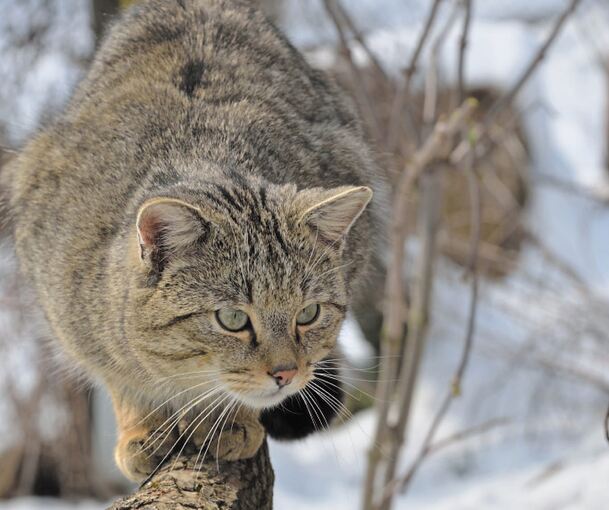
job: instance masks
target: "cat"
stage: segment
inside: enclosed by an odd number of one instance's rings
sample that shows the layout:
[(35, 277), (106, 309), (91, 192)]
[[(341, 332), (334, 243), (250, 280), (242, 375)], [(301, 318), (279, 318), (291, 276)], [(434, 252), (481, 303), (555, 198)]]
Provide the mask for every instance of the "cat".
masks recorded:
[(17, 253), (22, 270), (33, 285), (54, 336), (78, 366), (107, 387), (113, 400), (119, 432), (114, 458), (122, 472), (131, 480), (143, 480), (180, 443), (192, 443), (220, 459), (233, 460), (253, 456), (268, 433), (273, 437), (296, 440), (327, 424), (339, 410), (343, 392), (338, 381), (339, 357), (335, 342), (349, 306), (367, 292), (372, 263), (382, 244), (387, 191), (351, 103), (322, 72), (311, 68), (300, 54), (254, 5), (244, 0), (144, 0), (128, 10), (111, 29), (64, 113), (25, 146), (1, 177), (8, 190)]

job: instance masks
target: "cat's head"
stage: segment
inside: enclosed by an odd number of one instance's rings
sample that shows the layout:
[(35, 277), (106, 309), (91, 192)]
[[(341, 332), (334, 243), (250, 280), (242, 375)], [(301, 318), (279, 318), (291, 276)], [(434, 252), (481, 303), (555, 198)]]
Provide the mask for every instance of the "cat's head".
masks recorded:
[(302, 389), (312, 379), (314, 366), (333, 349), (349, 301), (348, 265), (358, 261), (348, 257), (345, 248), (347, 236), (372, 197), (372, 190), (364, 186), (298, 190), (293, 186), (268, 185), (262, 186), (238, 187), (223, 185), (210, 185), (192, 198), (165, 196), (149, 199), (142, 204), (134, 222), (129, 262), (130, 286), (126, 314), (130, 348), (150, 379), (172, 390), (211, 396), (229, 395), (251, 407), (262, 408), (273, 406)]

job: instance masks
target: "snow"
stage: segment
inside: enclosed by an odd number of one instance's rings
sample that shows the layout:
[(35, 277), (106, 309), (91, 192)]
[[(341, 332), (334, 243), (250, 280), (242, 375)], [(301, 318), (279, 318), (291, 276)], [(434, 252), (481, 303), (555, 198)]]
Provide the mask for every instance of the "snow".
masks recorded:
[[(510, 419), (507, 425), (439, 452), (422, 466), (408, 494), (397, 499), (397, 509), (547, 509), (560, 508), (592, 510), (606, 508), (609, 457), (601, 428), (607, 396), (568, 371), (580, 370), (605, 382), (609, 275), (609, 211), (590, 200), (546, 185), (536, 177), (548, 175), (582, 188), (600, 198), (609, 196), (609, 176), (605, 164), (606, 78), (590, 46), (604, 47), (607, 11), (591, 5), (584, 15), (569, 22), (544, 61), (517, 99), (530, 145), (532, 199), (527, 212), (528, 226), (552, 252), (568, 263), (596, 295), (596, 309), (576, 286), (550, 269), (538, 252), (528, 249), (521, 256), (519, 268), (504, 284), (483, 284), (474, 354), (463, 386), (464, 392), (439, 432), (439, 438), (500, 416)], [(373, 417), (369, 411), (341, 429), (298, 445), (272, 444), (271, 452), (277, 471), (277, 508), (305, 509), (314, 500), (317, 508), (357, 509), (366, 455), (373, 431)], [(478, 3), (468, 48), (466, 79), (473, 86), (492, 86), (502, 91), (511, 86), (533, 57), (551, 26), (537, 21), (561, 10), (567, 2), (487, 2)], [(433, 313), (437, 319), (432, 328), (403, 467), (408, 466), (450, 381), (459, 354), (468, 303), (467, 291), (455, 270), (446, 263), (434, 294)], [(403, 66), (417, 39), (421, 21), (409, 22), (404, 18), (377, 26), (374, 16), (365, 17), (366, 2), (357, 2), (356, 19), (367, 31), (367, 43), (389, 73)], [(449, 83), (456, 75), (455, 63), (460, 27), (455, 25), (440, 56), (442, 77)], [(311, 60), (322, 66), (333, 65), (333, 54), (324, 48), (310, 51)], [(539, 369), (534, 361), (545, 356), (564, 369), (556, 375)], [(299, 27), (296, 41), (305, 41), (306, 27)], [(355, 60), (364, 61), (366, 57), (354, 44)]]
[[(553, 271), (535, 249), (525, 249), (516, 272), (504, 283), (483, 283), (476, 339), (470, 366), (463, 383), (463, 396), (456, 401), (438, 435), (439, 439), (494, 418), (507, 418), (507, 424), (436, 452), (421, 468), (408, 493), (397, 498), (398, 510), (549, 509), (597, 510), (607, 508), (609, 456), (601, 429), (607, 394), (577, 376), (578, 370), (606, 382), (609, 284), (609, 208), (600, 208), (595, 201), (547, 185), (540, 176), (550, 176), (579, 186), (598, 197), (609, 197), (609, 175), (605, 163), (607, 93), (609, 87), (593, 50), (607, 48), (608, 10), (588, 1), (587, 10), (566, 25), (565, 30), (517, 100), (530, 144), (532, 195), (526, 223), (552, 252), (570, 265), (595, 294), (593, 300), (574, 283)], [(358, 509), (365, 460), (374, 428), (374, 415), (368, 410), (342, 426), (297, 443), (270, 443), (276, 478), (276, 509)], [(62, 1), (52, 26), (72, 26), (74, 30), (52, 30), (43, 53), (32, 56), (10, 52), (4, 34), (17, 32), (38, 2), (29, 0), (0, 20), (0, 74), (9, 76), (20, 61), (33, 62), (33, 70), (9, 81), (21, 85), (18, 92), (7, 87), (0, 90), (0, 119), (8, 123), (10, 143), (18, 143), (40, 123), (43, 110), (59, 108), (80, 75), (79, 58), (91, 51), (90, 33), (75, 29), (87, 14), (82, 1)], [(558, 14), (567, 0), (485, 0), (477, 4), (469, 43), (466, 78), (472, 86), (490, 85), (502, 90), (508, 89), (533, 56), (549, 30), (548, 16)], [(402, 470), (409, 465), (449, 384), (462, 345), (469, 294), (457, 268), (446, 262), (439, 268), (441, 284), (434, 291), (432, 324)], [(402, 0), (384, 0), (380, 9), (378, 0), (362, 0), (347, 3), (369, 44), (387, 70), (397, 74), (415, 44), (429, 0), (415, 0), (404, 10)], [(332, 27), (325, 19), (320, 1), (285, 0), (288, 21), (283, 27), (297, 46), (310, 50), (314, 43), (335, 41)], [(340, 337), (346, 354), (357, 365), (371, 354), (354, 321), (349, 320)], [(21, 499), (0, 504), (0, 509), (103, 508), (101, 504), (86, 502), (74, 504), (44, 500)], [(459, 27), (455, 25), (441, 54), (442, 75), (447, 81), (454, 80)], [(319, 66), (332, 65), (333, 53), (324, 48), (308, 51), (309, 58)], [(536, 361), (543, 357), (563, 368), (559, 372), (540, 369)], [(450, 3), (445, 1), (440, 17), (447, 19)], [(356, 60), (366, 56), (354, 46)]]

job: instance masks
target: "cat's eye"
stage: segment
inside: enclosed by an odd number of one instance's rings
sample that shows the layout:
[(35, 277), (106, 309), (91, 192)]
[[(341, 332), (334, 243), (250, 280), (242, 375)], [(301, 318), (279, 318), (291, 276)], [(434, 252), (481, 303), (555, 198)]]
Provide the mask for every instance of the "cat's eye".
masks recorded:
[(225, 308), (216, 311), (216, 317), (220, 325), (227, 330), (234, 332), (242, 330), (249, 324), (249, 318), (247, 314), (241, 310), (233, 308)]
[(308, 325), (314, 322), (317, 318), (319, 314), (320, 308), (319, 304), (310, 304), (302, 309), (296, 317), (296, 321), (298, 325)]

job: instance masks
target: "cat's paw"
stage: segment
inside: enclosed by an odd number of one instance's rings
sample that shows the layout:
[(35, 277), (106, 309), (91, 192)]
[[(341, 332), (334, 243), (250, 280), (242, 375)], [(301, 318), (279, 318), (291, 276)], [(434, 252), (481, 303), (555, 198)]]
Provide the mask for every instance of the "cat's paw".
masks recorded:
[(154, 472), (157, 467), (167, 459), (178, 438), (177, 431), (166, 431), (154, 433), (149, 427), (141, 426), (126, 430), (121, 432), (114, 452), (116, 464), (124, 475), (132, 481), (140, 482)]
[(264, 440), (265, 432), (264, 428), (258, 420), (250, 420), (240, 423), (236, 423), (224, 430), (213, 439), (210, 450), (218, 460), (232, 461), (250, 458), (254, 456), (261, 446)]
[(215, 430), (212, 434), (206, 424), (200, 424), (189, 440), (192, 443), (206, 455), (208, 454), (219, 460), (233, 461), (241, 459), (251, 458), (258, 450), (264, 441), (265, 431), (257, 416), (245, 416), (239, 417), (221, 430)]

